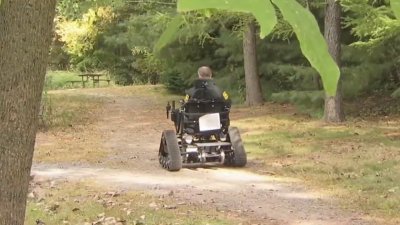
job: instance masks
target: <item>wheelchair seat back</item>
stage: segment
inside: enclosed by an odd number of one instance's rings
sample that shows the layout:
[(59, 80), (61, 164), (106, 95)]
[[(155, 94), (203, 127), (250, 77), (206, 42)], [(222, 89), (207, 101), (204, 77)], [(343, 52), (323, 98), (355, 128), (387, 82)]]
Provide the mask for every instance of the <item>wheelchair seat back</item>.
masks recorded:
[[(229, 128), (229, 109), (224, 101), (216, 100), (203, 100), (191, 99), (185, 103), (183, 112), (184, 116), (184, 129), (187, 133), (194, 134), (198, 134), (202, 135), (209, 134), (219, 133), (223, 130)], [(200, 132), (199, 125), (199, 118), (207, 114), (211, 114), (212, 113), (219, 113), (220, 117), (221, 127), (222, 128), (217, 130), (204, 132)]]

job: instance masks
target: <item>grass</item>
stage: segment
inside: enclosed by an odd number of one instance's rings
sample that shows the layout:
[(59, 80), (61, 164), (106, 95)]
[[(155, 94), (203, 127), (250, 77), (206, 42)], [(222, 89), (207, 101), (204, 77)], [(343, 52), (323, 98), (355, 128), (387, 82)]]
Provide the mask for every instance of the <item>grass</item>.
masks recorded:
[(300, 178), (306, 181), (310, 184), (321, 188), (340, 198), (346, 207), (351, 208), (355, 206), (374, 216), (382, 216), (388, 219), (399, 219), (400, 203), (400, 135), (399, 129), (400, 123), (399, 118), (363, 121), (350, 120), (343, 125), (327, 125), (317, 120), (307, 118), (300, 116), (295, 116), (291, 113), (283, 113), (279, 115), (273, 114), (233, 121), (233, 125), (240, 127), (244, 131), (242, 135), (247, 150), (251, 158), (263, 161), (265, 166), (274, 173), (278, 175)]
[(89, 96), (78, 94), (48, 94), (46, 101), (46, 111), (45, 116), (46, 124), (52, 128), (63, 128), (81, 125), (86, 125), (91, 123), (96, 118), (99, 113), (104, 102), (104, 98)]
[(234, 224), (233, 220), (225, 215), (207, 207), (206, 208), (196, 205), (194, 205), (189, 202), (177, 203), (168, 195), (156, 196), (138, 192), (115, 192), (115, 189), (107, 188), (100, 188), (87, 182), (85, 183), (64, 183), (50, 187), (50, 185), (40, 184), (41, 190), (33, 192), (40, 192), (45, 197), (37, 197), (28, 201), (25, 224), (35, 224), (38, 219), (44, 222), (48, 225), (71, 224), (76, 225), (91, 224), (103, 217), (112, 217), (127, 222), (123, 223), (129, 225), (138, 224), (154, 225), (169, 224), (200, 225), (225, 225)]
[[(79, 81), (81, 77), (78, 77), (79, 72), (67, 71), (48, 71), (46, 77), (46, 88), (50, 90), (61, 89), (67, 88), (70, 84), (69, 85), (68, 81)], [(75, 84), (76, 86), (79, 84)]]
[(42, 143), (35, 148), (35, 153), (34, 162), (39, 163), (43, 162), (50, 163), (61, 163), (65, 162), (86, 163), (95, 163), (107, 156), (107, 152), (102, 147), (99, 141), (103, 138), (101, 133), (95, 129), (90, 125), (101, 119), (103, 105), (106, 99), (102, 97), (91, 96), (79, 94), (66, 94), (50, 93), (48, 96), (47, 109), (42, 122), (42, 131), (48, 131), (45, 133), (39, 133), (37, 137), (45, 137)]

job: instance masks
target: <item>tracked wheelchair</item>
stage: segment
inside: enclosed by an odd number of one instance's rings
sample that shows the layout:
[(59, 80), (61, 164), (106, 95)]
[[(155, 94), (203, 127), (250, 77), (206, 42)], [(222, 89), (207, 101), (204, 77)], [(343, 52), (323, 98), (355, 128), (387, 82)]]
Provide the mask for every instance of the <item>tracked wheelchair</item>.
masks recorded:
[(167, 130), (163, 131), (160, 143), (159, 152), (159, 162), (161, 166), (170, 171), (178, 171), (183, 167), (190, 167), (223, 166), (244, 167), (247, 162), (247, 157), (240, 135), (239, 130), (235, 127), (230, 127), (230, 120), (229, 115), (231, 106), (230, 103), (220, 98), (215, 98), (215, 94), (211, 94), (207, 87), (203, 86), (198, 88), (190, 99), (186, 101), (180, 100), (181, 105), (177, 109), (174, 102), (167, 104), (167, 118), (170, 117), (175, 126), (175, 130)]

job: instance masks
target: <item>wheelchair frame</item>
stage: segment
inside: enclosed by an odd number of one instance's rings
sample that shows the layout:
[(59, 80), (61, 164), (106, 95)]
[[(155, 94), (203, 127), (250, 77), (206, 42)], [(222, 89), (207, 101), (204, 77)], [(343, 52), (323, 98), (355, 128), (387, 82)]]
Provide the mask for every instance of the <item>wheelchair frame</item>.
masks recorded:
[[(181, 107), (175, 109), (175, 101), (172, 102), (172, 107), (168, 101), (167, 108), (167, 118), (170, 116), (175, 126), (175, 130), (165, 130), (162, 134), (159, 151), (159, 161), (162, 167), (170, 171), (178, 171), (182, 168), (216, 166), (223, 165), (227, 166), (244, 167), (247, 162), (247, 157), (240, 135), (239, 130), (235, 127), (230, 127), (230, 118), (229, 120), (230, 107), (227, 107), (224, 102), (212, 100), (202, 100), (192, 99), (185, 103), (181, 100)], [(199, 126), (199, 118), (212, 113), (219, 113), (221, 129), (204, 131), (200, 131)]]

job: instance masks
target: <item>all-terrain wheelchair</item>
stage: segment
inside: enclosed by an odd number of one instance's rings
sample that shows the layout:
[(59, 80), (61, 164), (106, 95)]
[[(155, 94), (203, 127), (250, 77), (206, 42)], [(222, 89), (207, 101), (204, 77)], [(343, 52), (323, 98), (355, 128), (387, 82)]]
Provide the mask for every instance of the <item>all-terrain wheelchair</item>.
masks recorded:
[(230, 109), (230, 105), (226, 101), (210, 98), (204, 98), (204, 93), (202, 98), (196, 98), (196, 95), (187, 101), (180, 101), (181, 105), (179, 108), (174, 107), (176, 102), (168, 103), (167, 108), (167, 119), (169, 115), (175, 126), (175, 130), (165, 130), (162, 134), (159, 150), (159, 161), (162, 167), (170, 171), (178, 171), (183, 167), (199, 167), (223, 165), (237, 167), (244, 167), (247, 162), (247, 156), (240, 136), (239, 131), (236, 127), (230, 127), (230, 121), (229, 117)]

